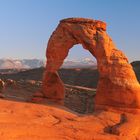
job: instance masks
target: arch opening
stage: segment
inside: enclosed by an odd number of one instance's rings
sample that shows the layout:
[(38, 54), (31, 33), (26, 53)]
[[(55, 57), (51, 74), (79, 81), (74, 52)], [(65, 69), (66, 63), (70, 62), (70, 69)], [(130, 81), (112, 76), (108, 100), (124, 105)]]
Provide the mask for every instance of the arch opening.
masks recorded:
[(60, 68), (59, 71), (59, 75), (64, 83), (70, 85), (75, 86), (79, 86), (89, 88), (97, 88), (97, 84), (99, 76), (98, 73), (97, 68), (97, 64), (96, 60), (89, 51), (84, 49), (82, 46), (83, 45), (77, 44), (79, 45), (74, 45), (69, 51), (68, 55), (64, 60), (63, 64)]
[(62, 68), (91, 68), (97, 65), (97, 62), (95, 57), (87, 50), (83, 48), (82, 44), (77, 44), (73, 46), (69, 51), (67, 56), (64, 60), (64, 62), (61, 67)]

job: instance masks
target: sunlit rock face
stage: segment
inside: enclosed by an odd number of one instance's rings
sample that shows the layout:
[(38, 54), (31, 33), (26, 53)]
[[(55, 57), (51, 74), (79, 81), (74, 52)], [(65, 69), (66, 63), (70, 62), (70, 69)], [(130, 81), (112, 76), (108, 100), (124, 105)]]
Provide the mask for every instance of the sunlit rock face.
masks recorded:
[(47, 49), (46, 53), (47, 61), (46, 69), (43, 80), (43, 84), (42, 91), (45, 97), (53, 99), (64, 99), (64, 87), (63, 83), (59, 77), (57, 71), (62, 65), (64, 60), (67, 56), (70, 49), (76, 44), (82, 44), (83, 48), (88, 50), (97, 60), (98, 69), (100, 74), (99, 82), (98, 84), (96, 98), (96, 106), (101, 105), (113, 106), (118, 107), (123, 107), (140, 108), (140, 86), (137, 80), (133, 70), (131, 66), (128, 62), (128, 60), (124, 53), (116, 48), (112, 40), (106, 32), (106, 23), (99, 21), (90, 19), (78, 18), (70, 18), (61, 20), (58, 26), (51, 36), (49, 40)]

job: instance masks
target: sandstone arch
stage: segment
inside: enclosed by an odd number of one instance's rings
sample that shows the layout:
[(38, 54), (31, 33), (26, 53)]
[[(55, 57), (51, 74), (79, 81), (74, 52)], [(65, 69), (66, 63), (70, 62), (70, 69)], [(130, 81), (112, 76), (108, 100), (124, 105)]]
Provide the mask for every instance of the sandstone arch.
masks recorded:
[(128, 62), (127, 57), (119, 50), (115, 46), (112, 40), (106, 32), (106, 23), (99, 21), (90, 19), (78, 18), (70, 18), (61, 20), (58, 26), (51, 36), (49, 40), (47, 49), (46, 53), (47, 61), (46, 70), (44, 75), (42, 91), (44, 96), (48, 98), (59, 100), (64, 99), (64, 87), (63, 83), (59, 77), (57, 71), (63, 63), (64, 60), (67, 56), (70, 48), (71, 48), (76, 44), (82, 44), (83, 48), (89, 50), (92, 55), (97, 59), (98, 68), (100, 75), (100, 77), (97, 89), (96, 102), (97, 105), (105, 105), (121, 107), (125, 107), (140, 108), (140, 86), (137, 80), (133, 70), (131, 66)]

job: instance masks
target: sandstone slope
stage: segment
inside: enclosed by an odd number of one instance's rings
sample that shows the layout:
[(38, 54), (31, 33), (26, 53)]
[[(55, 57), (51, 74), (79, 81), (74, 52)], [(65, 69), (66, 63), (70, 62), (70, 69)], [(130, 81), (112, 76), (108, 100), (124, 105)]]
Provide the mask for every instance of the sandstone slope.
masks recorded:
[(28, 103), (16, 102), (12, 101), (0, 100), (0, 104), (1, 108), (0, 113), (0, 139), (5, 140), (62, 140), (139, 140), (140, 138), (140, 125), (140, 115), (134, 115), (127, 113), (123, 114), (122, 112), (104, 111), (99, 111), (93, 114), (89, 115), (81, 115), (71, 112), (65, 108), (61, 106), (50, 104), (44, 105)]

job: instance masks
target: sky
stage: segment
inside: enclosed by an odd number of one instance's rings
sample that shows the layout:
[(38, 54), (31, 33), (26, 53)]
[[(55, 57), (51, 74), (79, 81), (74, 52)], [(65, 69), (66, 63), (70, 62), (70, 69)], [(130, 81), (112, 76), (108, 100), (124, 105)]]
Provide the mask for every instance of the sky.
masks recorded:
[[(107, 22), (107, 32), (112, 38), (116, 45), (118, 49), (122, 50), (128, 57), (129, 61), (140, 60), (140, 0), (0, 0), (0, 58), (16, 58), (20, 59), (27, 58), (33, 59), (31, 58), (45, 59), (45, 52), (47, 45), (48, 40), (51, 34), (58, 24), (60, 19), (71, 17), (79, 17), (90, 18)], [(83, 59), (88, 57), (92, 57), (89, 52), (84, 50), (81, 45), (77, 45), (70, 50), (68, 59)]]

